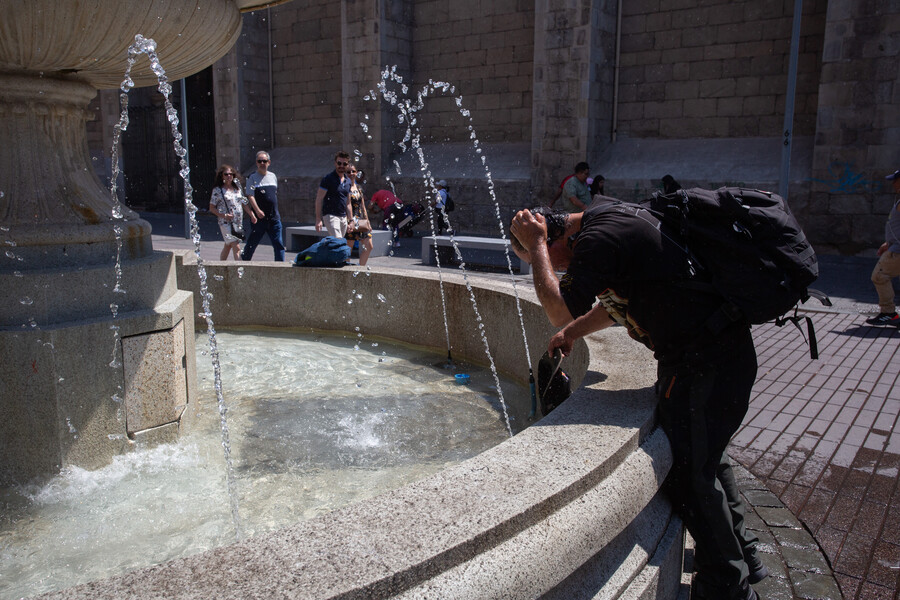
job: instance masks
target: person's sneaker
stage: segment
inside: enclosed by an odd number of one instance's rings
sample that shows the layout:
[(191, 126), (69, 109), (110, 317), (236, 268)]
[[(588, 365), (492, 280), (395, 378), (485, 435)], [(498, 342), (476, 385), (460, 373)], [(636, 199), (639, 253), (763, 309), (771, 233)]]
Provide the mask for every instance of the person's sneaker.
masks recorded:
[(754, 554), (750, 559), (746, 561), (749, 569), (749, 575), (748, 580), (750, 584), (756, 584), (758, 583), (770, 575), (768, 568), (764, 565), (757, 555)]
[(873, 325), (884, 326), (891, 326), (900, 327), (900, 315), (896, 313), (882, 313), (875, 317), (866, 320), (866, 323)]

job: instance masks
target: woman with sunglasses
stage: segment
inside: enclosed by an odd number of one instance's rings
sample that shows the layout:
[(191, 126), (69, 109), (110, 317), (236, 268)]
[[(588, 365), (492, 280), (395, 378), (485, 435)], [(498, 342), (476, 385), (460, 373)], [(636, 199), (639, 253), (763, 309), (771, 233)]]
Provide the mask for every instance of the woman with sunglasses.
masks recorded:
[(242, 183), (239, 173), (231, 166), (226, 164), (219, 167), (216, 173), (215, 182), (210, 201), (209, 211), (218, 218), (218, 225), (225, 243), (220, 255), (220, 260), (226, 261), (232, 252), (235, 260), (240, 260), (240, 243), (243, 238), (243, 205), (248, 203), (242, 192)]
[(351, 164), (348, 168), (348, 176), (350, 180), (350, 188), (349, 197), (352, 214), (348, 220), (348, 230), (346, 236), (348, 246), (352, 248), (354, 241), (359, 241), (359, 264), (364, 267), (373, 249), (373, 243), (370, 223), (361, 186), (359, 184), (363, 179), (363, 172)]

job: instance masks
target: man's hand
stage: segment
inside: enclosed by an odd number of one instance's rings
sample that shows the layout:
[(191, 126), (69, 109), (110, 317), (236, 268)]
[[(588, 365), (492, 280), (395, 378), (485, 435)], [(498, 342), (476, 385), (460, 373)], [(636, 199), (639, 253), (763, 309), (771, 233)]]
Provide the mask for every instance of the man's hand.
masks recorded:
[(547, 240), (547, 227), (546, 222), (543, 216), (539, 214), (534, 214), (526, 209), (518, 212), (513, 219), (510, 229), (511, 233), (516, 237), (523, 247), (531, 254), (535, 248), (546, 244)]
[(877, 251), (877, 256), (880, 257), (888, 250), (889, 246), (890, 245), (886, 242), (881, 245)]
[(571, 338), (565, 334), (570, 329), (567, 327), (556, 333), (550, 340), (548, 344), (548, 353), (552, 356), (554, 352), (558, 347), (561, 351), (563, 356), (568, 356), (572, 350), (573, 345), (576, 338)]

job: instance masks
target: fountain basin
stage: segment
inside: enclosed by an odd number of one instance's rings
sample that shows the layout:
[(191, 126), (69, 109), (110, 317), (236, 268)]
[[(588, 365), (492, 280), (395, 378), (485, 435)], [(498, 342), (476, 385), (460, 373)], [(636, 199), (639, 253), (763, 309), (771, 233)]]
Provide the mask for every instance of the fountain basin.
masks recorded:
[[(579, 344), (563, 366), (579, 389), (556, 411), (516, 436), (467, 461), (395, 491), (277, 531), (194, 556), (49, 594), (45, 598), (344, 598), (399, 597), (482, 598), (675, 597), (681, 566), (681, 525), (658, 490), (672, 460), (667, 441), (655, 423), (652, 388), (656, 368), (651, 354), (630, 340), (621, 328), (611, 328)], [(445, 344), (437, 274), (378, 268), (368, 274), (350, 269), (299, 269), (280, 264), (207, 263), (216, 325), (312, 326), (346, 331), (360, 325), (364, 333), (440, 348)], [(527, 381), (527, 367), (511, 284), (480, 279), (472, 285), (497, 369)], [(443, 274), (454, 358), (484, 364), (483, 345), (465, 285), (459, 275)], [(535, 363), (552, 331), (530, 290), (519, 286), (525, 325)], [(191, 260), (177, 256), (177, 276), (181, 289), (197, 288), (197, 273)]]

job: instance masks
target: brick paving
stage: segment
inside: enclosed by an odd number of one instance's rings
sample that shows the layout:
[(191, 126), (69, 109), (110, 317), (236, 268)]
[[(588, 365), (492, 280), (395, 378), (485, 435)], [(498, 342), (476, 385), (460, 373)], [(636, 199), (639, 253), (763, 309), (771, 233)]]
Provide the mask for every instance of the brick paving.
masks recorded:
[(859, 313), (813, 313), (821, 358), (812, 361), (800, 332), (791, 325), (779, 328), (770, 323), (753, 329), (761, 365), (747, 417), (732, 441), (730, 454), (782, 502), (813, 536), (830, 563), (844, 597), (849, 600), (897, 599), (900, 592), (900, 487), (897, 480), (900, 463), (900, 431), (896, 428), (900, 406), (900, 388), (896, 386), (900, 370), (900, 330), (867, 326)]

